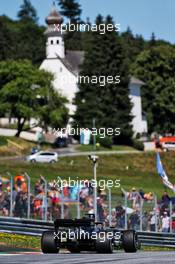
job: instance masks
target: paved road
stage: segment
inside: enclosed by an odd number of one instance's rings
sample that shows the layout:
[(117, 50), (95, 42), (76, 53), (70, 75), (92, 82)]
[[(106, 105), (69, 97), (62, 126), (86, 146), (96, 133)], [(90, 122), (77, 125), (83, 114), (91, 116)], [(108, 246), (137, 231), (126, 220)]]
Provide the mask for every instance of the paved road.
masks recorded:
[(59, 155), (59, 157), (67, 157), (80, 156), (84, 156), (93, 155), (95, 153), (97, 155), (105, 155), (122, 154), (138, 154), (143, 152), (133, 150), (129, 150), (113, 151), (99, 151), (95, 152), (91, 151), (87, 152), (80, 152), (76, 151), (72, 152), (68, 151), (65, 149), (65, 152), (62, 152), (58, 150), (57, 151)]
[[(65, 148), (66, 149), (62, 149), (50, 150), (57, 152), (60, 158), (65, 157), (69, 157), (86, 156), (92, 155), (95, 153), (93, 152), (78, 152), (70, 150)], [(143, 152), (137, 151), (132, 151), (127, 150), (129, 151), (98, 151), (97, 150), (96, 155), (105, 155), (124, 154), (138, 154)], [(13, 162), (14, 161), (24, 161), (26, 160), (26, 156), (12, 156), (8, 157), (0, 157), (0, 161), (4, 161), (9, 160)]]
[(26, 264), (30, 263), (41, 264), (84, 264), (112, 264), (116, 263), (121, 264), (163, 264), (175, 264), (175, 252), (140, 252), (132, 254), (132, 253), (128, 254), (119, 252), (111, 255), (105, 254), (69, 254), (49, 255), (45, 255), (34, 253), (36, 254), (24, 254), (20, 255), (18, 254), (14, 255), (8, 254), (4, 255), (0, 255), (0, 263), (9, 264)]

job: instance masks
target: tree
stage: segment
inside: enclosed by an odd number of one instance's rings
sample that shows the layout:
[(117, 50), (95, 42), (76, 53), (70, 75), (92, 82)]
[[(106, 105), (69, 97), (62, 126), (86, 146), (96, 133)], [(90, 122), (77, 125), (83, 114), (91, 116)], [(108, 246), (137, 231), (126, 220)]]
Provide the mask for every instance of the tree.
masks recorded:
[(37, 19), (37, 14), (36, 10), (32, 5), (30, 1), (31, 0), (23, 0), (23, 4), (20, 7), (20, 9), (18, 13), (18, 17), (19, 19), (24, 21), (27, 20), (34, 20), (32, 21), (37, 22), (38, 18)]
[(156, 37), (154, 32), (151, 34), (151, 38), (149, 42), (149, 47), (152, 47), (156, 45)]
[[(61, 13), (64, 17), (68, 19), (70, 23), (75, 25), (81, 23), (81, 17), (80, 17), (82, 12), (80, 4), (75, 0), (58, 0), (58, 3), (61, 9)], [(66, 49), (75, 50), (82, 50), (82, 32), (75, 30), (77, 31), (70, 31), (66, 32), (64, 39), (65, 39), (65, 43)]]
[(5, 16), (0, 16), (0, 29), (1, 27), (0, 36), (0, 60), (13, 59), (27, 59), (31, 60), (35, 64), (40, 65), (43, 60), (45, 56), (45, 43), (44, 32), (45, 28), (39, 25), (32, 20), (19, 21), (15, 21)]
[[(100, 34), (100, 32), (92, 32), (93, 38), (85, 55), (85, 59), (79, 76), (89, 76), (91, 79), (93, 75), (98, 77), (103, 76), (110, 76), (114, 77), (117, 75), (121, 75), (119, 84), (112, 82), (107, 83), (103, 86), (100, 86), (100, 83), (93, 84), (87, 82), (79, 83), (79, 90), (76, 95), (75, 102), (77, 109), (74, 117), (77, 124), (81, 127), (87, 127), (92, 128), (92, 119), (96, 118), (97, 127), (112, 128), (120, 127), (122, 132), (120, 138), (120, 142), (125, 143), (131, 139), (132, 135), (132, 128), (130, 124), (132, 118), (130, 114), (131, 110), (131, 102), (130, 104), (128, 85), (129, 81), (128, 66), (126, 63), (125, 56), (120, 37), (117, 34), (115, 30), (111, 31), (107, 31), (106, 34)], [(105, 23), (107, 28), (107, 24), (114, 24), (112, 19), (109, 15), (104, 22), (103, 17), (99, 15), (96, 20), (96, 24), (99, 25)]]
[(13, 57), (14, 52), (13, 48), (11, 44), (16, 40), (16, 35), (12, 31), (8, 25), (12, 23), (12, 20), (5, 16), (0, 16), (0, 29), (1, 27), (0, 34), (0, 60), (4, 60), (8, 57), (9, 59)]
[(17, 44), (17, 52), (18, 56), (17, 59), (26, 59), (30, 60), (35, 64), (39, 66), (43, 60), (45, 56), (45, 38), (43, 33), (44, 31), (44, 27), (41, 27), (29, 20), (24, 23), (21, 22), (19, 26), (18, 39), (19, 40)]
[(158, 132), (163, 133), (167, 132), (174, 133), (175, 129), (175, 71), (175, 48), (168, 45), (168, 44), (158, 45), (152, 47), (148, 50), (143, 51), (138, 57), (136, 61), (132, 67), (133, 74), (145, 82), (145, 84), (142, 88), (143, 107), (147, 115), (149, 132), (157, 131)]
[(128, 64), (131, 65), (138, 55), (143, 51), (145, 47), (145, 43), (146, 43), (141, 35), (138, 35), (134, 36), (130, 28), (128, 27), (126, 31), (121, 34), (122, 44), (125, 51), (125, 54), (128, 61)]
[[(10, 119), (12, 117), (17, 118), (17, 133), (16, 135), (18, 138), (23, 129), (25, 124), (30, 118), (34, 118), (38, 121), (37, 125), (43, 125), (45, 129), (48, 126), (54, 126), (54, 123), (59, 127), (65, 126), (67, 122), (68, 116), (68, 112), (65, 106), (66, 99), (58, 94), (55, 93), (52, 86), (53, 76), (49, 73), (42, 70), (39, 70), (32, 65), (29, 61), (5, 61), (0, 63), (0, 110), (1, 116), (8, 115)], [(52, 100), (50, 97), (52, 94)]]
[(61, 8), (61, 14), (70, 20), (70, 23), (76, 23), (80, 22), (80, 17), (82, 12), (80, 4), (75, 0), (58, 0), (58, 3)]

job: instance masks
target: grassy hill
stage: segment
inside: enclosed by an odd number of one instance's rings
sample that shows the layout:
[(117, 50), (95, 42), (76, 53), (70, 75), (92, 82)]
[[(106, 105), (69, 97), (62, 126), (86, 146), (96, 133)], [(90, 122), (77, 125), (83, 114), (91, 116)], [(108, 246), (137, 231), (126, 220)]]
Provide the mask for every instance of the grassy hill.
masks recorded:
[[(100, 156), (97, 172), (98, 179), (113, 179), (111, 180), (119, 179), (121, 182), (121, 186), (127, 190), (131, 189), (133, 186), (137, 188), (142, 188), (146, 191), (151, 191), (156, 193), (160, 196), (165, 189), (156, 171), (156, 157), (155, 153), (151, 152), (149, 153), (127, 154), (118, 154), (107, 156), (108, 155)], [(82, 157), (60, 158), (60, 161), (56, 164), (31, 164), (26, 162), (6, 161), (0, 161), (0, 174), (3, 175), (6, 171), (10, 171), (14, 175), (21, 173), (26, 171), (30, 175), (32, 180), (32, 185), (36, 181), (41, 174), (48, 180), (52, 180), (57, 179), (58, 175), (64, 179), (68, 179), (69, 176), (73, 179), (93, 179), (93, 174), (92, 165), (86, 156)], [(175, 152), (170, 152), (168, 153), (162, 153), (161, 156), (162, 162), (169, 177), (173, 184), (175, 181)], [(112, 192), (116, 194), (120, 193), (120, 189), (113, 188)], [(169, 191), (169, 195), (173, 195), (173, 192)]]

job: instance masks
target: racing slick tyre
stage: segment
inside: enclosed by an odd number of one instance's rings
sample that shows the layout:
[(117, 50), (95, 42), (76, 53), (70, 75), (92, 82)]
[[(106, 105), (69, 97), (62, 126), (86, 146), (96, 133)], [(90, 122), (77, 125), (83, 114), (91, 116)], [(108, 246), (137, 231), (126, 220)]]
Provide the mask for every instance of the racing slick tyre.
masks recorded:
[(138, 238), (136, 232), (133, 230), (125, 230), (123, 233), (123, 239), (122, 244), (123, 242), (123, 248), (125, 252), (129, 253), (133, 253), (137, 251), (139, 242), (138, 243)]
[(96, 241), (96, 251), (99, 253), (109, 253), (109, 254), (113, 253), (114, 246), (111, 239), (109, 239), (106, 237), (100, 238), (102, 237), (98, 237)]
[(56, 244), (56, 240), (54, 238), (54, 232), (48, 231), (44, 231), (46, 232), (43, 232), (41, 240), (41, 248), (43, 253), (46, 254), (51, 254), (58, 253), (59, 251), (59, 249)]

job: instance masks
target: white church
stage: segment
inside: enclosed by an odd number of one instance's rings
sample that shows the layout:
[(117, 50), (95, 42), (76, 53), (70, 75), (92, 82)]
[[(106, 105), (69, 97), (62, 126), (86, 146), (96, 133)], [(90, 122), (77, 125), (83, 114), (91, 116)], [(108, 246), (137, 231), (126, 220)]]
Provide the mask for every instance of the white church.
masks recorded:
[[(55, 6), (53, 6), (51, 12), (46, 18), (46, 22), (48, 26), (45, 34), (47, 39), (46, 46), (46, 58), (41, 64), (40, 68), (50, 72), (54, 75), (54, 81), (53, 85), (56, 90), (67, 98), (69, 102), (68, 107), (71, 114), (73, 114), (76, 108), (72, 103), (78, 88), (77, 82), (77, 78), (79, 74), (79, 66), (83, 63), (84, 57), (84, 51), (75, 51), (65, 50), (64, 39), (63, 34), (54, 26), (63, 24), (63, 19), (57, 10)], [(145, 83), (131, 76), (129, 85), (130, 97), (132, 104), (132, 113), (131, 113), (134, 117), (132, 121), (133, 129), (135, 136), (138, 132), (140, 134), (144, 134), (148, 132), (146, 116), (142, 111), (141, 86)]]

